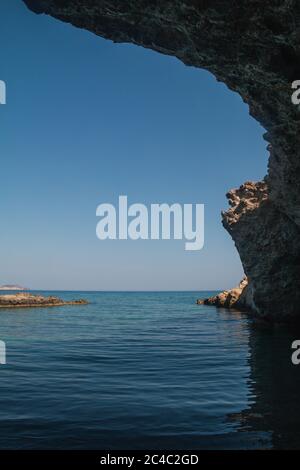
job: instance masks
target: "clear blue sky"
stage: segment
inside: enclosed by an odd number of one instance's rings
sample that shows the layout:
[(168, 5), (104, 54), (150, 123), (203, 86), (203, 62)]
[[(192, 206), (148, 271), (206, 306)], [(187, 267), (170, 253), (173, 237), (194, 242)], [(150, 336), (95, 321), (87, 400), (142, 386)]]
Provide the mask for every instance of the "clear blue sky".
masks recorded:
[[(0, 204), (1, 210), (0, 283), (19, 283), (37, 289), (150, 290), (198, 290), (227, 288), (236, 284), (242, 276), (242, 267), (233, 243), (221, 224), (220, 210), (227, 208), (226, 192), (247, 180), (259, 180), (265, 175), (267, 163), (266, 145), (262, 138), (264, 130), (249, 116), (247, 107), (238, 95), (230, 91), (206, 71), (184, 66), (180, 61), (133, 45), (118, 45), (44, 15), (39, 16), (29, 12), (20, 0), (2, 0), (0, 4), (1, 78), (7, 82), (7, 105), (0, 107), (1, 136), (0, 141), (1, 169)], [(129, 203), (205, 203), (205, 249), (195, 252), (184, 251), (184, 241), (101, 241), (96, 238), (96, 206), (103, 202), (117, 203), (118, 194), (128, 194)]]

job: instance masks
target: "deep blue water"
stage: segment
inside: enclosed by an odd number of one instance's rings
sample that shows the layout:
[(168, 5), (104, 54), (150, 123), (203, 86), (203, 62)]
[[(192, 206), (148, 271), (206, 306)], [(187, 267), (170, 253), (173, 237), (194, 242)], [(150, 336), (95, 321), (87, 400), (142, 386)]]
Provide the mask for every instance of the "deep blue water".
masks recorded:
[(0, 339), (7, 343), (7, 365), (0, 365), (0, 448), (29, 449), (53, 448), (106, 449), (200, 449), (283, 448), (300, 447), (300, 368), (291, 364), (291, 342), (298, 337), (297, 332), (283, 329), (258, 327), (244, 315), (195, 304), (195, 299), (208, 293), (124, 293), (50, 292), (66, 299), (85, 297), (91, 302), (88, 306), (0, 310)]

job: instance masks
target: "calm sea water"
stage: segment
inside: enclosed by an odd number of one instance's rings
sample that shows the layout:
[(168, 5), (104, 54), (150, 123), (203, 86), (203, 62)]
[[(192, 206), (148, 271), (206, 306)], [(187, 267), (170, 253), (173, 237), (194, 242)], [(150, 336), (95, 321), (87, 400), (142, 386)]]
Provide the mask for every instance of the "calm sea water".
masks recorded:
[(242, 315), (195, 304), (196, 298), (209, 293), (122, 293), (50, 292), (66, 299), (83, 297), (91, 301), (89, 305), (39, 309), (1, 310), (0, 337), (7, 344), (7, 365), (0, 365), (0, 448), (29, 449), (53, 448), (106, 449), (207, 449), (300, 448), (300, 368), (291, 364), (291, 341), (300, 338), (300, 333), (279, 328), (261, 328)]

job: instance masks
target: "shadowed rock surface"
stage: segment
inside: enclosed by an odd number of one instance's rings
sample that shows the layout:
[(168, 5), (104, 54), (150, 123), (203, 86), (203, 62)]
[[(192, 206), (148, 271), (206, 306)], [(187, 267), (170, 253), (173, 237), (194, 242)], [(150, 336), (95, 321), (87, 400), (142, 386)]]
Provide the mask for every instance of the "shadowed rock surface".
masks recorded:
[(0, 308), (9, 308), (32, 307), (49, 307), (54, 306), (77, 305), (83, 305), (89, 303), (82, 299), (69, 301), (65, 301), (57, 297), (53, 296), (46, 297), (39, 295), (35, 295), (27, 293), (19, 293), (15, 294), (0, 295)]
[(23, 0), (35, 13), (44, 13), (117, 42), (129, 42), (177, 57), (186, 64), (207, 69), (231, 89), (239, 93), (249, 108), (250, 114), (261, 123), (267, 131), (265, 137), (270, 153), (268, 174), (264, 182), (245, 184), (229, 193), (231, 208), (223, 214), (223, 224), (235, 241), (249, 284), (248, 306), (261, 316), (270, 319), (290, 320), (299, 315), (300, 287), (300, 239), (299, 235), (300, 217), (300, 145), (299, 130), (300, 114), (298, 108), (291, 103), (291, 82), (300, 79), (300, 2), (296, 0), (198, 0), (181, 1), (177, 0), (63, 0)]

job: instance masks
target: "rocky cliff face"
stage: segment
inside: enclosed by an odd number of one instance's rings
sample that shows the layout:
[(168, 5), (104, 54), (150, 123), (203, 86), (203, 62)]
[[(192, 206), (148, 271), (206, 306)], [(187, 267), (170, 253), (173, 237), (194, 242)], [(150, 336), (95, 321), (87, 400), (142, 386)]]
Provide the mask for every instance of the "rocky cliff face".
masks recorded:
[(297, 107), (291, 103), (291, 82), (300, 79), (300, 1), (294, 0), (165, 0), (23, 0), (35, 13), (46, 13), (81, 28), (85, 28), (100, 36), (119, 42), (130, 42), (167, 54), (176, 56), (186, 64), (207, 69), (231, 89), (239, 93), (249, 106), (250, 114), (262, 124), (266, 130), (265, 138), (269, 143), (270, 156), (268, 175), (263, 183), (247, 183), (229, 193), (230, 208), (223, 216), (223, 224), (234, 239), (249, 281), (251, 295), (250, 304), (258, 314), (273, 319), (292, 319), (299, 315), (300, 283), (300, 182), (299, 133), (300, 113)]
[(271, 320), (287, 320), (297, 315), (300, 298), (299, 279), (300, 275), (299, 252), (300, 247), (299, 228), (269, 197), (267, 184), (265, 182), (253, 183), (244, 183), (238, 190), (232, 190), (227, 194), (231, 208), (223, 216), (223, 225), (231, 235), (242, 258), (244, 268), (249, 277), (252, 294), (252, 299), (248, 302), (255, 312), (266, 317)]

